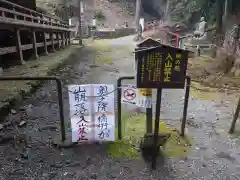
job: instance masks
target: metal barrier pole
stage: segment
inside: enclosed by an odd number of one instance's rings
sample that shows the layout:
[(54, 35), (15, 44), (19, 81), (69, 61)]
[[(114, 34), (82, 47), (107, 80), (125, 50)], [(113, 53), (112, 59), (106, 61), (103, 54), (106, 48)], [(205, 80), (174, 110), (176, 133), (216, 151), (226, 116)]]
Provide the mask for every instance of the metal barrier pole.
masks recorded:
[(239, 99), (236, 110), (234, 115), (233, 120), (231, 124), (231, 126), (229, 132), (231, 135), (234, 131), (236, 122), (238, 118), (240, 110), (240, 97)]
[(191, 78), (188, 76), (186, 76), (186, 81), (187, 79), (186, 85), (187, 83), (186, 87), (185, 96), (184, 103), (184, 107), (182, 120), (181, 127), (181, 134), (179, 135), (184, 136), (185, 134), (185, 129), (187, 114), (188, 104), (190, 89)]
[(126, 76), (124, 77), (120, 77), (117, 81), (117, 110), (118, 114), (117, 112), (118, 122), (118, 138), (119, 140), (122, 139), (122, 126), (121, 115), (122, 111), (121, 104), (121, 92), (122, 94), (121, 86), (122, 80), (131, 80), (135, 79), (135, 76)]
[(60, 120), (61, 136), (62, 141), (63, 143), (66, 139), (65, 125), (64, 118), (64, 110), (63, 95), (62, 84), (60, 79), (56, 78), (55, 81), (56, 79), (57, 87), (58, 96), (59, 112)]
[(62, 84), (60, 79), (56, 77), (47, 76), (45, 77), (27, 77), (21, 76), (19, 77), (11, 76), (9, 77), (0, 77), (0, 81), (25, 81), (29, 80), (32, 81), (36, 81), (41, 80), (39, 81), (46, 80), (52, 80), (56, 81), (57, 85), (58, 97), (59, 111), (60, 121), (61, 135), (61, 139), (63, 143), (66, 139), (65, 129), (64, 116), (64, 108), (62, 96)]

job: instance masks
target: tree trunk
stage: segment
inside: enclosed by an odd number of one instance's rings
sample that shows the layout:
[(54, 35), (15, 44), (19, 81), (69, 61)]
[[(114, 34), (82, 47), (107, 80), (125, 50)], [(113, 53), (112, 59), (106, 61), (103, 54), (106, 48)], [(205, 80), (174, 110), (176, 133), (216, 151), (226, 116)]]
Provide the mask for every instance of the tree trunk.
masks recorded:
[(228, 14), (229, 10), (228, 12), (229, 6), (229, 2), (228, 1), (230, 0), (225, 0), (224, 7), (225, 5), (224, 10), (224, 19), (227, 19), (228, 15)]
[(221, 33), (222, 31), (223, 20), (224, 6), (224, 0), (217, 0), (217, 12), (216, 16), (217, 20), (216, 18), (216, 23), (217, 33)]
[(164, 21), (167, 21), (168, 15), (169, 5), (170, 1), (169, 3), (170, 0), (166, 0), (165, 2), (166, 4), (164, 17)]
[(135, 25), (137, 26), (139, 23), (141, 11), (142, 6), (141, 8), (142, 4), (142, 0), (136, 0), (136, 5), (135, 20)]
[(140, 17), (142, 6), (142, 0), (136, 0), (136, 7), (135, 20), (135, 24), (137, 32), (137, 38), (138, 40), (141, 36), (140, 27), (140, 22), (139, 24), (140, 18)]
[(82, 3), (81, 0), (78, 0), (79, 2), (78, 1), (79, 5), (78, 3), (79, 8), (78, 6), (79, 10), (78, 8), (79, 14), (79, 18), (78, 16), (79, 20), (79, 27), (78, 31), (79, 35), (79, 45), (82, 45), (82, 21), (81, 16), (82, 18), (81, 14), (82, 16), (81, 10), (82, 8), (81, 7)]

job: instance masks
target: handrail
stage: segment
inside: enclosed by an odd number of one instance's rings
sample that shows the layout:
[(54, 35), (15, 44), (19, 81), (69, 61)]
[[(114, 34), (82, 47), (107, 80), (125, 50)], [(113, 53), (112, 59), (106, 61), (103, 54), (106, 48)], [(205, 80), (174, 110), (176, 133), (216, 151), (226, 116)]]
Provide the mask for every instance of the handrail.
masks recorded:
[(54, 29), (65, 30), (70, 29), (68, 24), (61, 20), (57, 20), (57, 19), (41, 13), (35, 11), (27, 8), (25, 8), (16, 4), (8, 2), (5, 0), (0, 0), (0, 3), (8, 3), (5, 5), (6, 4), (1, 4), (0, 11), (1, 12), (0, 17), (0, 22), (4, 24), (12, 24), (16, 25), (32, 27), (45, 28)]
[(25, 17), (39, 21), (42, 21), (44, 25), (44, 22), (49, 23), (51, 23), (55, 25), (55, 24), (57, 25), (58, 23), (56, 22), (54, 23), (49, 20), (46, 18), (44, 20), (44, 17), (40, 18), (39, 16), (33, 16), (23, 13), (12, 10), (11, 10), (4, 8), (0, 7), (0, 11), (1, 11), (14, 14), (16, 15)]
[(4, 8), (0, 7), (0, 11), (3, 11), (14, 14), (21, 16), (23, 16), (37, 20), (39, 20), (39, 18), (35, 17), (33, 17), (30, 15), (19, 12), (12, 10), (11, 10)]
[(68, 24), (67, 22), (60, 19), (61, 18), (52, 17), (48, 15), (41, 13), (38, 12), (24, 7), (14, 3), (4, 0), (0, 0), (0, 2), (4, 3), (13, 7), (13, 8), (17, 8), (16, 7), (23, 10), (27, 11), (32, 15), (39, 15), (40, 17), (44, 17), (52, 19), (56, 21), (60, 21), (62, 23), (66, 25)]

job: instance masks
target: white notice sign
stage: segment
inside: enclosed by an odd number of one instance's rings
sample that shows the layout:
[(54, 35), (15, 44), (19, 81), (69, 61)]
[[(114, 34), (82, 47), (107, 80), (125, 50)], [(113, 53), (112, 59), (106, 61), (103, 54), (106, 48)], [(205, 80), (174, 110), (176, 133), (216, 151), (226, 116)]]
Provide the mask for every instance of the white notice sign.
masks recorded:
[(94, 107), (94, 120), (97, 126), (96, 125), (95, 132), (95, 136), (94, 138), (99, 141), (114, 141), (115, 139), (115, 104), (114, 91), (114, 87), (113, 85), (99, 84), (93, 84), (92, 86), (94, 93), (93, 93), (96, 98), (94, 98), (94, 103), (93, 101)]
[(122, 91), (121, 99), (121, 103), (129, 104), (134, 105), (141, 107), (150, 108), (152, 107), (152, 90), (150, 89), (139, 89), (135, 87), (137, 86), (131, 85), (122, 85), (121, 89), (122, 87), (121, 93)]
[(84, 85), (71, 85), (68, 87), (69, 93), (70, 113), (72, 132), (72, 142), (91, 141), (115, 141), (115, 110), (114, 87), (113, 85), (101, 84), (86, 84)]
[(132, 105), (136, 105), (137, 99), (137, 93), (136, 95), (137, 91), (136, 86), (132, 85), (122, 85), (122, 88), (121, 93), (122, 91), (121, 103), (131, 104)]
[(151, 108), (152, 106), (152, 89), (146, 89), (141, 88), (137, 89), (138, 98), (137, 99), (137, 106), (148, 108)]

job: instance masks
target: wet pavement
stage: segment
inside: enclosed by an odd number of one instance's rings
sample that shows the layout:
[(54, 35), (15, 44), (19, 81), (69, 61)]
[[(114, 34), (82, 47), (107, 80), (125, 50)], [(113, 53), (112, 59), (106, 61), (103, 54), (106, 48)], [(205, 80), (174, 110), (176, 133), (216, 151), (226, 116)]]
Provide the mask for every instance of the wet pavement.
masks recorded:
[[(183, 159), (177, 158), (169, 158), (163, 163), (159, 162), (158, 169), (155, 171), (150, 170), (147, 164), (142, 159), (134, 160), (115, 160), (107, 156), (106, 146), (97, 144), (79, 145), (69, 149), (58, 149), (52, 146), (51, 142), (52, 138), (59, 134), (59, 120), (56, 87), (54, 82), (46, 82), (34, 95), (26, 97), (21, 107), (7, 117), (3, 124), (4, 126), (0, 133), (0, 180), (71, 180), (96, 179), (103, 180), (112, 179), (151, 180), (196, 179), (231, 180), (240, 179), (240, 139), (231, 137), (227, 133), (232, 116), (233, 110), (235, 103), (232, 99), (222, 101), (214, 100), (200, 100), (196, 97), (191, 97), (189, 101), (187, 128), (187, 133), (191, 140), (192, 146), (187, 157)], [(67, 84), (101, 83), (116, 84), (117, 77), (124, 76), (131, 76), (135, 75), (134, 69), (134, 55), (132, 52), (134, 48), (133, 37), (127, 37), (114, 40), (104, 41), (96, 47), (94, 43), (90, 44), (79, 50), (77, 54), (74, 54), (64, 66), (55, 74), (62, 78), (64, 83), (64, 109), (66, 126), (70, 128), (69, 117)], [(164, 90), (161, 114), (161, 118), (173, 128), (179, 128), (183, 108), (184, 90)], [(108, 62), (103, 64), (102, 57), (108, 58)], [(125, 110), (134, 110), (127, 106), (124, 106)], [(106, 44), (112, 48), (102, 46)], [(126, 82), (127, 83), (133, 83), (136, 81)], [(22, 123), (26, 120), (26, 124)]]

